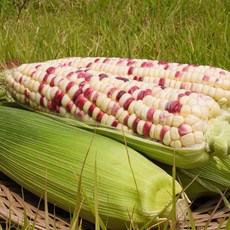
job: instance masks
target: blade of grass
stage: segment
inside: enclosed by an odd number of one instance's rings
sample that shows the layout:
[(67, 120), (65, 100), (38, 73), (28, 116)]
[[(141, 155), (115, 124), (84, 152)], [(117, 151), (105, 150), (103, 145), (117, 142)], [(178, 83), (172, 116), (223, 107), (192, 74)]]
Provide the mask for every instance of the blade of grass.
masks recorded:
[(127, 142), (125, 134), (123, 127), (122, 126), (122, 131), (124, 140), (124, 144), (125, 146), (128, 159), (129, 164), (131, 171), (132, 175), (135, 185), (137, 191), (138, 197), (140, 203), (141, 211), (143, 211), (143, 208), (141, 202), (139, 190), (138, 188), (136, 179), (134, 173), (132, 166), (131, 161), (129, 154)]
[(97, 187), (98, 187), (97, 178), (97, 153), (95, 156), (95, 174), (94, 181), (95, 179), (94, 194), (94, 199), (95, 215), (95, 230), (100, 230), (99, 220), (99, 216), (98, 207), (99, 203)]
[(226, 228), (226, 229), (230, 229), (230, 215), (227, 221)]
[(172, 210), (171, 229), (174, 230), (176, 227), (177, 216), (176, 215), (176, 198), (175, 189), (176, 173), (176, 164), (175, 151), (173, 154), (173, 158), (172, 175)]
[(44, 197), (45, 213), (45, 222), (46, 230), (49, 230), (50, 229), (49, 220), (49, 216), (48, 203), (47, 188), (48, 188), (47, 181), (48, 177), (47, 170), (46, 171), (46, 175), (45, 186)]
[(35, 229), (36, 222), (38, 215), (38, 211), (42, 200), (42, 196), (41, 196), (38, 203), (37, 208), (37, 209), (33, 223), (31, 227), (31, 229)]

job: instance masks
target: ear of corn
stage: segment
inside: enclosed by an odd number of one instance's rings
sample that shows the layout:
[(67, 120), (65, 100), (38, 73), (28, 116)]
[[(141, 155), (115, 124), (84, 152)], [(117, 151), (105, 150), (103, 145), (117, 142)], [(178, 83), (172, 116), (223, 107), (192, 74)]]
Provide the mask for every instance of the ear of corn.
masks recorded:
[[(0, 171), (4, 173), (13, 179), (25, 188), (37, 195), (41, 196), (46, 189), (48, 196), (48, 201), (68, 211), (73, 212), (76, 200), (79, 178), (82, 175), (82, 189), (92, 203), (94, 203), (94, 194), (95, 184), (97, 185), (98, 203), (98, 212), (103, 221), (108, 222), (108, 228), (112, 228), (117, 229), (122, 228), (131, 221), (136, 224), (140, 225), (149, 220), (153, 219), (157, 216), (162, 217), (169, 216), (170, 210), (170, 202), (172, 198), (172, 178), (165, 172), (141, 155), (130, 148), (113, 140), (63, 123), (37, 113), (31, 112), (23, 109), (11, 108), (8, 106), (0, 106)], [(94, 217), (86, 200), (82, 194), (82, 208), (80, 214), (82, 218), (94, 222)], [(175, 184), (175, 192), (179, 193), (182, 189), (176, 181)], [(83, 170), (81, 174), (82, 166)]]
[(210, 66), (206, 66), (190, 64), (184, 64), (164, 62), (156, 60), (138, 59), (112, 58), (99, 57), (91, 58), (90, 57), (84, 58), (76, 57), (78, 58), (67, 58), (49, 61), (50, 65), (59, 65), (59, 64), (78, 67), (78, 68), (83, 67), (99, 72), (110, 73), (116, 75), (121, 75), (126, 78), (133, 79), (137, 81), (146, 82), (150, 84), (156, 84), (162, 87), (166, 87), (178, 89), (184, 89), (189, 90), (207, 95), (215, 99), (222, 107), (222, 109), (228, 110), (230, 103), (230, 72), (223, 69)]
[[(223, 132), (216, 133), (211, 121), (216, 119), (218, 126), (225, 125), (223, 122), (217, 119), (221, 114), (221, 110), (218, 104), (212, 99), (204, 95), (181, 89), (162, 89), (157, 85), (135, 81), (121, 76), (117, 77), (111, 74), (95, 73), (88, 69), (80, 69), (74, 66), (71, 66), (74, 61), (70, 62), (71, 64), (62, 63), (58, 60), (55, 62), (50, 62), (27, 64), (22, 65), (12, 71), (6, 72), (6, 83), (9, 91), (15, 100), (35, 110), (52, 113), (97, 125), (106, 126), (98, 130), (105, 135), (123, 141), (123, 132), (117, 132), (105, 127), (113, 127), (119, 130), (125, 131), (128, 145), (145, 154), (151, 158), (172, 165), (174, 153), (176, 156), (176, 166), (183, 168), (190, 168), (197, 167), (207, 162), (212, 155), (216, 155), (220, 157), (226, 157), (229, 153), (230, 136), (227, 134), (226, 138), (222, 138)], [(228, 133), (229, 128), (228, 124), (224, 133)]]

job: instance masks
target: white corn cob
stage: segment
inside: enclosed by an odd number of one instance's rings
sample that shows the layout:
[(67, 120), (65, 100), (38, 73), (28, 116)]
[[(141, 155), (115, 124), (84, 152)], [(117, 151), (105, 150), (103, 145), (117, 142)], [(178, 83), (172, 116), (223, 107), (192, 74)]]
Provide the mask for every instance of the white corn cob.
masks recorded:
[(117, 77), (111, 74), (99, 74), (87, 69), (81, 69), (63, 64), (54, 66), (48, 63), (30, 64), (25, 64), (13, 70), (12, 74), (8, 74), (7, 79), (9, 90), (14, 98), (21, 103), (24, 103), (37, 110), (57, 113), (62, 116), (75, 117), (87, 121), (93, 121), (97, 122), (120, 129), (125, 129), (172, 147), (178, 148), (183, 147), (190, 147), (204, 142), (204, 132), (207, 127), (209, 119), (217, 116), (220, 112), (220, 108), (214, 100), (201, 94), (195, 93), (182, 89), (163, 89), (156, 85), (152, 84), (151, 85), (124, 77)]

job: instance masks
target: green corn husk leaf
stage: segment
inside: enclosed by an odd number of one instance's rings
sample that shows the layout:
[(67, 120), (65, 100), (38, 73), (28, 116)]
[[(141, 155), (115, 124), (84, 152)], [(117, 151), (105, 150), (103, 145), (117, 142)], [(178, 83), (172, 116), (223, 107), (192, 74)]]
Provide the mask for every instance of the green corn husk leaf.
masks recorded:
[(197, 146), (193, 148), (173, 148), (151, 140), (141, 137), (137, 135), (125, 132), (106, 126), (100, 124), (96, 124), (85, 122), (80, 121), (73, 119), (62, 117), (56, 115), (40, 112), (46, 116), (51, 117), (56, 120), (60, 120), (70, 125), (86, 130), (93, 132), (96, 127), (97, 133), (102, 135), (108, 137), (124, 144), (124, 134), (125, 136), (127, 145), (141, 153), (145, 156), (154, 161), (157, 161), (165, 164), (172, 165), (175, 163), (177, 168), (178, 167), (186, 169), (189, 169), (201, 166), (208, 163), (211, 158), (212, 158), (212, 154), (211, 150), (207, 150), (205, 144)]
[[(101, 219), (108, 224), (109, 228), (119, 229), (125, 227), (125, 222), (129, 223), (131, 216), (133, 222), (140, 225), (144, 223), (157, 217), (168, 217), (171, 209), (170, 203), (172, 199), (172, 186), (173, 182), (172, 177), (150, 161), (134, 150), (120, 143), (106, 137), (71, 126), (43, 115), (22, 109), (4, 106), (0, 106), (0, 171), (6, 174), (22, 186), (38, 196), (42, 196), (46, 190), (48, 201), (68, 211), (73, 212), (76, 202), (79, 178), (81, 178), (82, 192), (82, 207), (80, 213), (80, 217), (92, 222), (95, 218), (91, 210), (95, 200), (95, 184), (97, 185), (96, 194), (97, 194), (98, 212)], [(175, 182), (175, 193), (179, 193), (181, 190), (179, 183)], [(83, 170), (81, 175), (82, 166)]]
[[(199, 168), (189, 169), (191, 170), (178, 169), (178, 176), (185, 187), (188, 182), (190, 177), (190, 182), (194, 180), (202, 187), (199, 189), (203, 189), (203, 193), (206, 194), (210, 194), (215, 193), (223, 195), (223, 192), (230, 190), (230, 156), (226, 159), (220, 159), (216, 157), (213, 158), (213, 159), (209, 161), (209, 163)], [(187, 193), (187, 195), (194, 199), (202, 195), (202, 193), (199, 194), (196, 189), (188, 188)]]

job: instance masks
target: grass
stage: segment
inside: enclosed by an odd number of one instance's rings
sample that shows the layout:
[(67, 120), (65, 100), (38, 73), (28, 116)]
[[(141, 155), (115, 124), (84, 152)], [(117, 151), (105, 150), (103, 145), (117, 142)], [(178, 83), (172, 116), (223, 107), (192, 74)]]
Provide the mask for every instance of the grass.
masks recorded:
[(21, 8), (23, 0), (3, 0), (0, 5), (0, 62), (11, 59), (18, 59), (22, 62), (32, 62), (69, 56), (113, 56), (137, 58), (146, 58), (183, 63), (196, 63), (221, 67), (226, 69), (230, 69), (230, 51), (229, 44), (230, 36), (229, 21), (230, 3), (226, 0), (196, 0), (192, 1), (180, 0), (148, 0), (144, 1), (134, 0), (111, 1), (107, 0), (68, 0), (62, 1), (54, 0), (50, 1), (42, 0), (27, 0), (25, 5)]
[[(144, 58), (155, 59), (172, 62), (187, 63), (192, 63), (215, 66), (230, 70), (230, 30), (229, 26), (230, 18), (230, 2), (226, 0), (195, 0), (191, 1), (183, 0), (119, 0), (115, 1), (105, 0), (66, 0), (62, 1), (56, 0), (49, 1), (45, 0), (1, 0), (0, 5), (0, 63), (14, 59), (24, 62), (34, 62), (70, 56), (111, 56), (135, 58)], [(97, 190), (95, 190), (95, 201), (97, 197)]]

